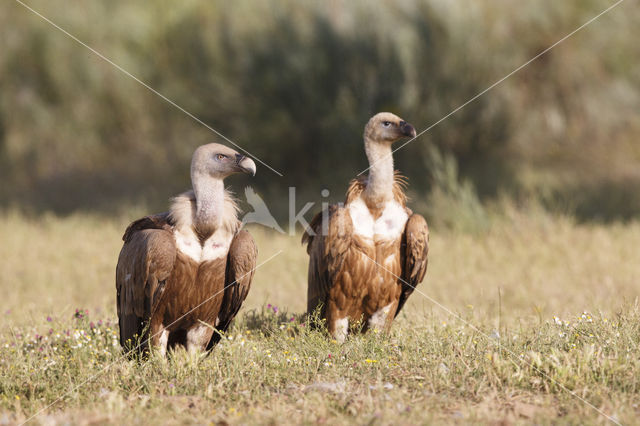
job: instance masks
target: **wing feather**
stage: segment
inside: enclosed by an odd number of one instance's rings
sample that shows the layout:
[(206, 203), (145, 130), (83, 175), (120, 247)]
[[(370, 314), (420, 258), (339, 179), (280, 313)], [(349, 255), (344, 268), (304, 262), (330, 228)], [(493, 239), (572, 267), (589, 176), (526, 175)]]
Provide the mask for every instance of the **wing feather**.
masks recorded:
[(168, 212), (157, 214), (149, 215), (132, 222), (127, 228), (122, 238), (124, 242), (128, 242), (136, 232), (146, 229), (161, 229), (172, 232), (172, 223), (170, 220), (170, 213)]
[[(325, 303), (329, 291), (336, 281), (338, 275), (342, 269), (347, 253), (353, 242), (353, 224), (348, 211), (345, 207), (338, 205), (330, 205), (328, 210), (318, 213), (311, 222), (310, 227), (303, 236), (302, 242), (307, 244), (307, 250), (310, 256), (308, 275), (307, 314), (311, 314), (319, 305)], [(328, 218), (328, 223), (323, 231), (323, 217)]]
[(165, 282), (170, 276), (174, 266), (176, 255), (176, 245), (168, 223), (157, 216), (147, 217), (134, 222), (128, 227), (123, 238), (125, 242), (120, 253), (116, 270), (117, 309), (119, 321), (120, 335), (120, 342), (124, 347), (128, 339), (134, 339), (136, 335), (141, 337), (147, 323), (152, 314), (158, 299), (158, 293), (162, 291)]
[(414, 290), (417, 285), (423, 280), (426, 273), (428, 261), (428, 250), (429, 234), (427, 222), (420, 214), (412, 214), (406, 223), (401, 252), (403, 258), (402, 265), (402, 290), (395, 316), (397, 316), (407, 300)]
[[(254, 239), (247, 231), (243, 230), (236, 234), (230, 246), (227, 262), (224, 294), (222, 304), (218, 316), (219, 321), (216, 327), (218, 331), (225, 332), (228, 328), (240, 309), (249, 292), (255, 268), (258, 251)], [(209, 349), (215, 345), (220, 339), (220, 333), (214, 333), (207, 347)]]

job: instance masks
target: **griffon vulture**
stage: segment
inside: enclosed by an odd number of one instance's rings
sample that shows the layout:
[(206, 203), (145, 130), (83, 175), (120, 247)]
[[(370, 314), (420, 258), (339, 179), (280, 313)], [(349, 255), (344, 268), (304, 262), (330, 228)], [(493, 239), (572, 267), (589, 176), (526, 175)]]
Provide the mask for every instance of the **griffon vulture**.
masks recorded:
[(191, 178), (193, 189), (173, 198), (169, 212), (145, 217), (130, 223), (123, 236), (124, 244), (120, 253), (116, 270), (117, 305), (121, 345), (126, 349), (133, 349), (138, 337), (144, 349), (149, 343), (164, 355), (168, 348), (183, 344), (189, 351), (209, 349), (220, 339), (219, 334), (214, 332), (212, 326), (223, 333), (237, 313), (249, 290), (257, 257), (257, 248), (249, 232), (240, 229), (236, 203), (224, 186), (223, 178), (241, 171), (255, 176), (256, 166), (252, 160), (223, 145), (207, 144), (196, 149), (191, 162)]
[(364, 146), (370, 167), (368, 176), (352, 180), (348, 189), (345, 203), (331, 206), (314, 217), (302, 240), (310, 257), (308, 273), (308, 312), (312, 313), (318, 307), (331, 335), (337, 340), (344, 341), (348, 333), (350, 321), (363, 320), (363, 330), (373, 328), (387, 331), (417, 284), (423, 280), (427, 266), (428, 242), (428, 229), (426, 221), (421, 215), (415, 214), (406, 206), (407, 199), (404, 192), (405, 178), (394, 172), (391, 145), (403, 137), (415, 137), (416, 133), (414, 127), (395, 115), (383, 112), (372, 117), (364, 128)]

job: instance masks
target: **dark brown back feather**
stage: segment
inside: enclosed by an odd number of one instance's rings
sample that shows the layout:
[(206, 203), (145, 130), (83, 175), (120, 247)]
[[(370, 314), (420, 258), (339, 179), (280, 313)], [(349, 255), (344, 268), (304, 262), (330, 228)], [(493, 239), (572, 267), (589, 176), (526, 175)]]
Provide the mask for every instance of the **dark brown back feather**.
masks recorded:
[(132, 222), (127, 228), (122, 238), (125, 243), (129, 241), (135, 232), (145, 229), (163, 229), (171, 232), (173, 228), (173, 224), (170, 218), (169, 212), (159, 213), (160, 214), (149, 215)]

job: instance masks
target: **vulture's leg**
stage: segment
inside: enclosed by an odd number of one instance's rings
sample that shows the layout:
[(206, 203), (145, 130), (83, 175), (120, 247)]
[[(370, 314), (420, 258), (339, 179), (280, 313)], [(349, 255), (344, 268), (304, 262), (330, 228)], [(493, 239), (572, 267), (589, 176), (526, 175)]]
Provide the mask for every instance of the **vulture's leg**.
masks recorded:
[(163, 358), (166, 356), (167, 347), (169, 338), (169, 331), (165, 329), (165, 328), (161, 322), (159, 315), (154, 315), (151, 319), (148, 333), (149, 339), (149, 350), (158, 349)]
[(212, 336), (213, 332), (213, 328), (210, 326), (204, 324), (200, 324), (193, 327), (187, 332), (186, 341), (186, 346), (189, 353), (193, 354), (199, 351), (204, 351), (206, 348), (208, 343)]
[(343, 343), (347, 337), (349, 326), (349, 320), (346, 312), (338, 310), (334, 302), (329, 300), (326, 311), (326, 319), (329, 332), (336, 341)]
[(339, 343), (343, 343), (345, 341), (348, 334), (349, 322), (348, 317), (344, 317), (334, 321), (334, 329), (333, 336)]
[(153, 342), (152, 346), (155, 348), (158, 348), (161, 355), (164, 359), (166, 356), (167, 348), (169, 336), (169, 331), (163, 328), (158, 332), (153, 334)]
[(398, 300), (396, 300), (389, 305), (389, 311), (386, 317), (386, 321), (384, 327), (384, 332), (389, 333), (391, 329), (392, 323), (395, 318), (395, 313), (397, 312), (398, 306)]
[(368, 328), (371, 329), (381, 331), (388, 331), (390, 327), (391, 323), (393, 319), (393, 313), (395, 313), (395, 307), (397, 304), (396, 302), (392, 302), (376, 311), (368, 320)]

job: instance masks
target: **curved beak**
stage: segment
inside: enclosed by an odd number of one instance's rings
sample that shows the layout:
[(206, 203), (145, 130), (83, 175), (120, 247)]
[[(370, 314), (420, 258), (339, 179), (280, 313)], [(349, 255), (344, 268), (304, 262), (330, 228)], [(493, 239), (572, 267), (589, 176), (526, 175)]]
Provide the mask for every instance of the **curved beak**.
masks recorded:
[(414, 127), (410, 124), (404, 121), (400, 121), (400, 129), (403, 135), (403, 136), (410, 137), (415, 137), (416, 135), (416, 131)]
[(239, 170), (245, 173), (255, 176), (256, 172), (256, 166), (253, 160), (245, 156), (240, 154), (236, 154), (236, 164)]

